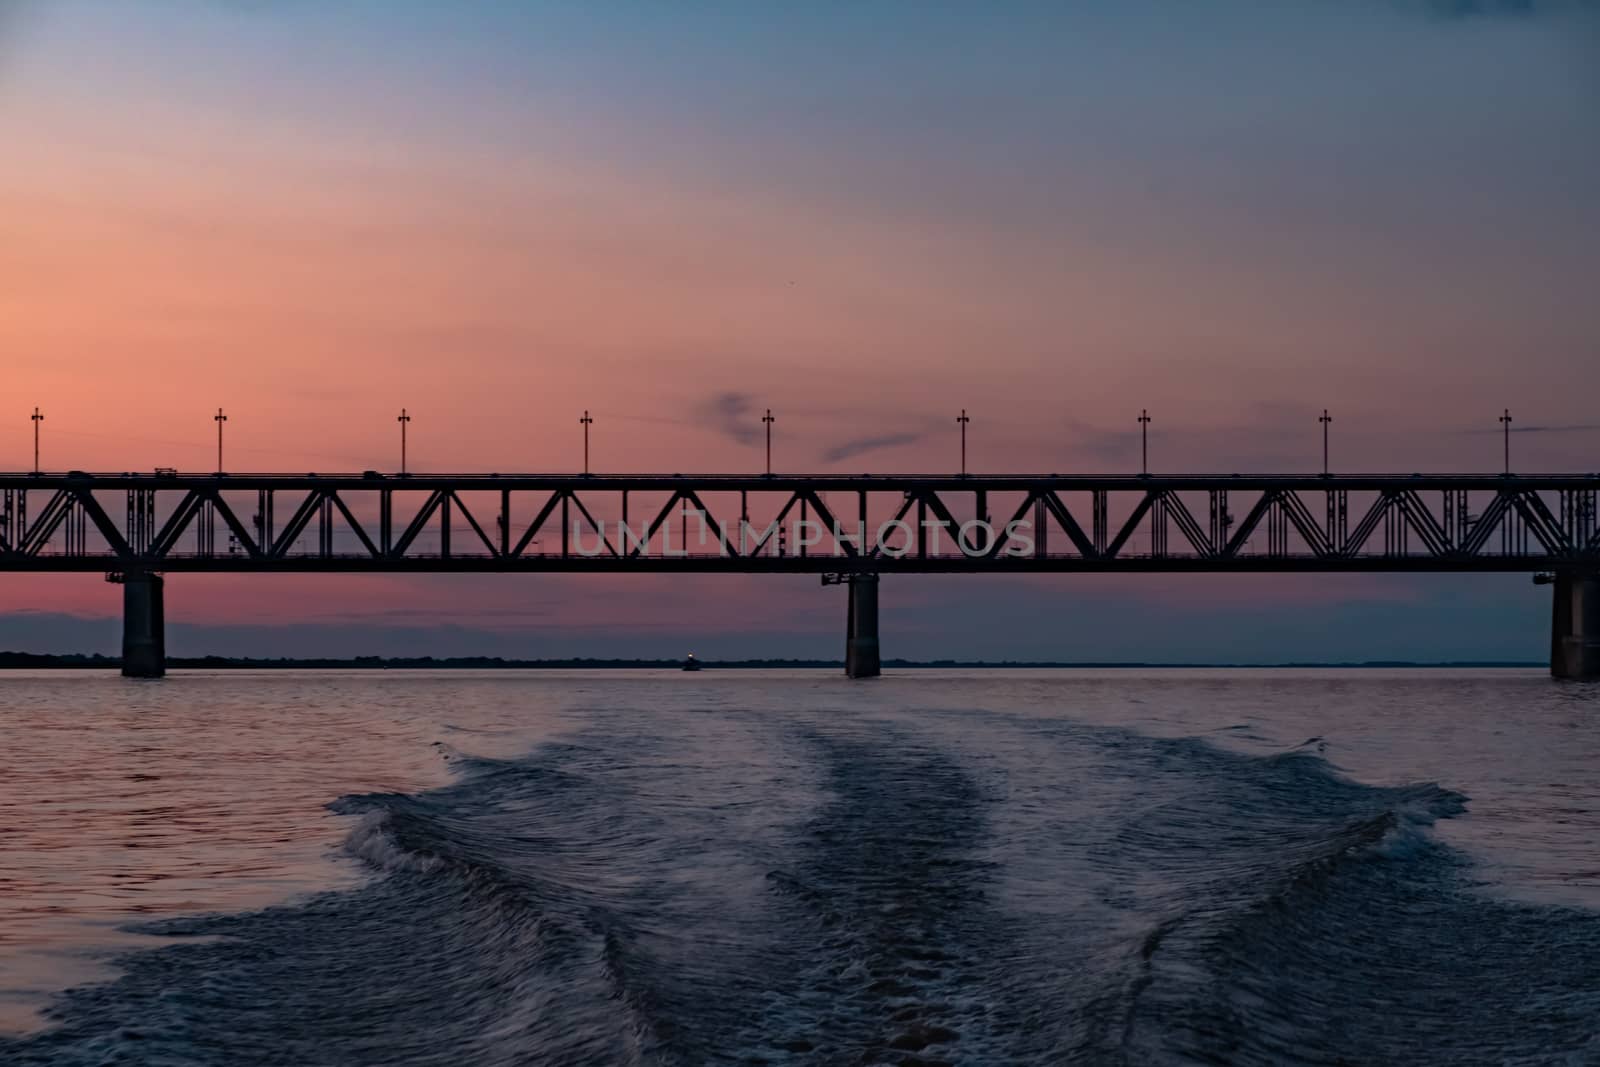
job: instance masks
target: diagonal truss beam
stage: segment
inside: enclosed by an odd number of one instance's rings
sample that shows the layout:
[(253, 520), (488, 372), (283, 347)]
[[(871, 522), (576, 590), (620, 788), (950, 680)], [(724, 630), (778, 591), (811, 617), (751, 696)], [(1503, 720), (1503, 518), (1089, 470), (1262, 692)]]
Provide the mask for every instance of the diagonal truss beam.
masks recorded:
[(79, 505), (97, 529), (115, 556), (120, 560), (132, 559), (133, 554), (131, 548), (122, 534), (89, 489), (75, 489)]
[(382, 553), (378, 546), (374, 543), (361, 522), (357, 519), (340, 494), (333, 492), (330, 496), (336, 509), (356, 536), (364, 548), (373, 559), (381, 558)]
[[(582, 518), (589, 524), (590, 528), (601, 534), (600, 543), (608, 555), (614, 558), (620, 558), (620, 552), (610, 539), (604, 535), (603, 528), (595, 519), (576, 492), (571, 492), (570, 497), (570, 503), (577, 508)], [(617, 536), (619, 540), (625, 535), (620, 531), (620, 524)]]
[(1533, 492), (1517, 491), (1512, 494), (1513, 505), (1542, 548), (1552, 556), (1570, 553), (1574, 547), (1566, 532), (1539, 495)]
[(1364, 547), (1367, 541), (1386, 515), (1393, 504), (1392, 496), (1387, 492), (1381, 492), (1357, 525), (1349, 534), (1344, 545), (1339, 547), (1338, 554), (1346, 558), (1356, 556)]
[(232, 509), (215, 489), (202, 491), (202, 502), (210, 504), (214, 513), (220, 516), (234, 538), (245, 550), (248, 558), (259, 558), (261, 554), (259, 546)]
[[(801, 498), (797, 492), (789, 497), (774, 519), (761, 532), (752, 545), (747, 547), (745, 553), (746, 558), (758, 556), (767, 545), (776, 537), (783, 522), (797, 505), (801, 502)], [(741, 529), (741, 547), (743, 538)]]
[(1009, 520), (993, 533), (992, 541), (983, 555), (989, 559), (998, 558), (1012, 541), (1012, 531), (1017, 523), (1026, 518), (1029, 511), (1040, 504), (1040, 495), (1035, 492), (1029, 492)]
[[(470, 528), (489, 552), (490, 556), (497, 558), (500, 554), (500, 549), (487, 535), (458, 493), (452, 490), (447, 495), (467, 522)], [(584, 513), (587, 518), (587, 510)], [(583, 505), (579, 504), (580, 510)]]
[(1177, 493), (1166, 491), (1163, 495), (1165, 509), (1196, 554), (1204, 558), (1212, 557), (1216, 551), (1211, 539), (1195, 519), (1185, 503)]
[(565, 490), (556, 490), (550, 495), (525, 531), (519, 538), (509, 554), (513, 558), (522, 556), (535, 537), (539, 534), (545, 523), (565, 496)]
[[(646, 529), (636, 545), (628, 552), (629, 558), (639, 558), (664, 523), (670, 519), (672, 510), (685, 498), (682, 490), (674, 490)], [(789, 510), (786, 505), (785, 514)], [(688, 546), (684, 546), (685, 552)]]
[(444, 504), (449, 494), (448, 490), (434, 490), (408, 525), (391, 550), (391, 556), (402, 557), (424, 529), (433, 516)]
[(322, 497), (322, 490), (311, 490), (298, 506), (288, 522), (279, 533), (270, 548), (271, 558), (286, 558), (289, 549), (302, 534), (321, 505)]
[(1097, 558), (1099, 555), (1093, 543), (1055, 491), (1051, 491), (1041, 495), (1047, 510), (1057, 521), (1080, 554), (1086, 558)]
[[(882, 525), (882, 529), (894, 524), (903, 524), (917, 498), (912, 493), (905, 493), (899, 507), (890, 520)], [(876, 558), (885, 555), (882, 544), (877, 543), (878, 539), (875, 531), (873, 544), (866, 554), (870, 558)], [(783, 514), (780, 514), (778, 521), (782, 520)], [(908, 538), (907, 548), (909, 551), (910, 543)]]
[(1147, 490), (1141, 497), (1138, 503), (1111, 542), (1102, 557), (1107, 559), (1115, 558), (1132, 537), (1138, 526), (1150, 512), (1157, 498), (1157, 493)]
[(1497, 494), (1472, 528), (1462, 546), (1463, 554), (1470, 557), (1479, 553), (1505, 518), (1510, 509), (1506, 494), (1501, 492)]
[(1436, 557), (1448, 556), (1452, 552), (1449, 536), (1431, 510), (1414, 490), (1407, 490), (1398, 495), (1397, 503), (1403, 517), (1411, 530), (1417, 534), (1430, 554)]
[(153, 539), (146, 553), (148, 557), (159, 560), (166, 557), (197, 514), (203, 501), (203, 493), (198, 490), (189, 490)]
[[(830, 533), (842, 529), (831, 511), (815, 491), (803, 491), (802, 498), (812, 508), (818, 519)], [(854, 545), (848, 542), (843, 542), (839, 546), (845, 556), (855, 556), (859, 554)], [(692, 499), (697, 499), (690, 493)]]
[[(937, 529), (948, 532), (957, 540), (959, 547), (959, 525), (952, 512), (937, 493), (923, 493), (920, 500), (937, 521)], [(925, 536), (926, 530), (918, 529), (918, 535), (919, 539)]]
[(1230, 559), (1239, 557), (1243, 546), (1253, 535), (1257, 527), (1274, 506), (1276, 493), (1269, 491), (1261, 494), (1229, 539), (1222, 554)]
[(65, 520), (72, 507), (74, 498), (70, 490), (62, 489), (56, 491), (32, 525), (25, 533), (18, 546), (18, 553), (28, 556), (37, 556)]
[(684, 494), (685, 498), (694, 506), (703, 517), (703, 521), (710, 526), (722, 550), (732, 556), (740, 556), (740, 547), (736, 544), (730, 542), (723, 524), (717, 519), (693, 490), (687, 490)]

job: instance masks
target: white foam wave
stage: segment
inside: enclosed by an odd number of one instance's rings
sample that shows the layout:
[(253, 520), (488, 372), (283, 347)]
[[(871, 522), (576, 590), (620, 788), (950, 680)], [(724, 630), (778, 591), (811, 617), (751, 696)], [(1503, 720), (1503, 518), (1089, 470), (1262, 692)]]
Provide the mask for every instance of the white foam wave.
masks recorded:
[(437, 857), (425, 856), (406, 850), (395, 842), (389, 831), (387, 812), (377, 810), (370, 810), (360, 814), (355, 825), (345, 839), (344, 848), (350, 854), (378, 869), (388, 871), (428, 872), (437, 869), (441, 862)]

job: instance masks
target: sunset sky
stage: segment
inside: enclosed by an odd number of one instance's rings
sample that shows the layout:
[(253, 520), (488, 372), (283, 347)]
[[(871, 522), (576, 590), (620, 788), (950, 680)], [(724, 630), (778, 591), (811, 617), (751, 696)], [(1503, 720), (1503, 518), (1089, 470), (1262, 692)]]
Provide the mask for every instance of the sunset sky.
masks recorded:
[[(1515, 464), (1522, 471), (1600, 468), (1600, 5), (1582, 0), (1241, 0), (1093, 3), (425, 3), (402, 0), (0, 0), (0, 470), (32, 465), (31, 410), (41, 407), (47, 469), (211, 468), (217, 406), (227, 409), (231, 469), (352, 470), (398, 465), (397, 412), (410, 410), (413, 469), (574, 471), (581, 462), (580, 413), (593, 411), (595, 470), (758, 471), (762, 409), (776, 410), (775, 465), (791, 471), (949, 471), (957, 463), (956, 411), (968, 409), (974, 471), (1136, 471), (1139, 409), (1150, 409), (1156, 471), (1308, 471), (1320, 464), (1320, 411), (1332, 409), (1336, 470), (1495, 470), (1501, 408), (1516, 415)], [(1521, 577), (897, 579), (884, 585), (884, 654), (1076, 659), (1541, 658), (1548, 640), (1548, 594)], [(174, 577), (167, 592), (172, 653), (307, 653), (840, 655), (843, 598), (808, 579), (387, 578)], [(101, 579), (0, 576), (0, 649), (114, 651), (119, 601)]]

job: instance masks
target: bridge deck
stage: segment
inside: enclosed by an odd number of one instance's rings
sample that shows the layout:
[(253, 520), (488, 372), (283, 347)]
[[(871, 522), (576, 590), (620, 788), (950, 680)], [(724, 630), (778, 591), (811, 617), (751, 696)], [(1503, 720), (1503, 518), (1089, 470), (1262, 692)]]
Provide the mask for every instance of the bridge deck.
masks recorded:
[(1064, 490), (1186, 490), (1274, 488), (1368, 490), (1391, 488), (1492, 490), (1509, 484), (1544, 491), (1567, 489), (1600, 489), (1600, 473), (1347, 473), (1324, 475), (1311, 473), (1107, 474), (1014, 473), (988, 474), (882, 474), (614, 473), (596, 474), (508, 472), (504, 473), (286, 472), (74, 472), (0, 472), (0, 489), (51, 489), (66, 485), (91, 484), (98, 489), (150, 488), (305, 489), (316, 487), (425, 490), (451, 488), (533, 490), (594, 488), (668, 491), (684, 485), (714, 486), (723, 491), (791, 491), (798, 488), (882, 491), (905, 489), (1015, 491), (1043, 486)]

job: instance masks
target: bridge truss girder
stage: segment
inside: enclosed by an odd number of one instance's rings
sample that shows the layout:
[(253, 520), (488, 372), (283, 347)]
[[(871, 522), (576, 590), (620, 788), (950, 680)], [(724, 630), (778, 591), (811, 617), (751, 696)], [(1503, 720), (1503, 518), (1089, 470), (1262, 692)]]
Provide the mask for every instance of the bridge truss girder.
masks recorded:
[(0, 571), (754, 571), (781, 572), (1362, 571), (1531, 571), (1600, 569), (1595, 476), (1232, 477), (1104, 478), (1061, 477), (427, 476), (73, 476), (0, 476)]

